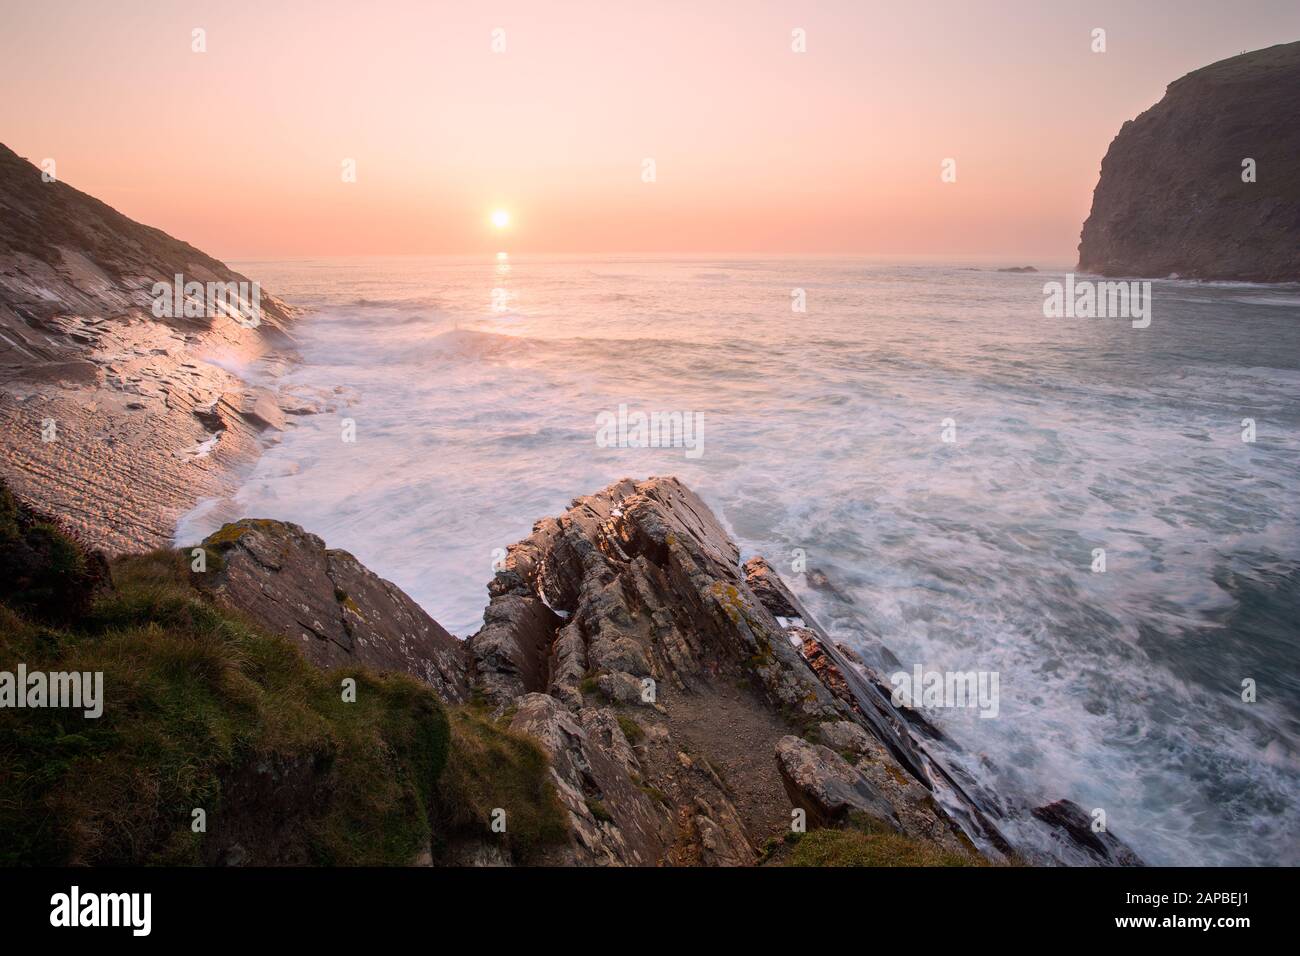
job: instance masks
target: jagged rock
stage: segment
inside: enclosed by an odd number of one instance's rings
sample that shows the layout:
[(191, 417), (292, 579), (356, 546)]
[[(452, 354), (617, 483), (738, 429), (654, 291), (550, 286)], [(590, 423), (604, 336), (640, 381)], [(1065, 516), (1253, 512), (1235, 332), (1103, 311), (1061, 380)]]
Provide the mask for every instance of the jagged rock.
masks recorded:
[[(956, 746), (917, 709), (892, 705), (890, 689), (883, 675), (864, 663), (852, 649), (832, 642), (763, 557), (755, 557), (744, 565), (749, 586), (786, 622), (786, 628), (812, 669), (830, 690), (850, 707), (857, 721), (824, 722), (814, 729), (815, 736), (851, 766), (856, 784), (884, 797), (896, 815), (904, 833), (923, 836), (950, 849), (979, 852), (997, 859), (1019, 855), (1045, 863), (1079, 863), (1081, 857), (1061, 841), (1067, 852), (1047, 855), (1034, 848), (1012, 848), (994, 821), (1009, 815), (1001, 800), (959, 770), (949, 768), (932, 757), (927, 746), (934, 741)], [(807, 806), (819, 806), (816, 794), (835, 788), (823, 781), (844, 777), (844, 768), (831, 761), (828, 769), (812, 758), (807, 740), (803, 749), (787, 744), (783, 772), (787, 787), (799, 791), (798, 777), (788, 771), (801, 765), (813, 791), (803, 796)], [(1120, 840), (1107, 835), (1108, 858), (1085, 845), (1083, 862), (1115, 863), (1134, 855)], [(1067, 817), (1059, 813), (1044, 815), (1037, 810), (1032, 815), (1059, 828)], [(952, 819), (961, 821), (960, 828), (953, 826)], [(1019, 807), (1011, 816), (1022, 817)]]
[(1143, 861), (1125, 843), (1106, 831), (1094, 832), (1092, 828), (1092, 819), (1076, 804), (1068, 800), (1059, 800), (1053, 803), (1033, 809), (1033, 816), (1052, 826), (1058, 838), (1090, 855), (1097, 863), (1120, 866), (1144, 866)]
[(800, 618), (801, 611), (795, 607), (793, 596), (764, 558), (757, 556), (746, 561), (742, 568), (746, 582), (757, 598), (773, 615), (790, 619)]
[(474, 637), (472, 642), (476, 685), (488, 699), (498, 703), (507, 702), (522, 694), (545, 690), (547, 685), (547, 660), (560, 618), (540, 599), (529, 591), (513, 572), (497, 576), (490, 588), (491, 600), (485, 612), (484, 626)]
[[(566, 514), (538, 522), (531, 537), (510, 548), (505, 569), (492, 581), (484, 628), (469, 641), (477, 688), (500, 708), (528, 706), (528, 728), (546, 741), (575, 821), (575, 859), (596, 862), (746, 864), (757, 859), (756, 847), (789, 831), (791, 803), (779, 766), (754, 756), (807, 727), (859, 728), (861, 772), (825, 747), (828, 763), (840, 762), (858, 802), (901, 829), (964, 847), (958, 826), (867, 729), (851, 695), (810, 665), (776, 617), (799, 618), (802, 613), (778, 576), (758, 558), (739, 568), (739, 551), (705, 504), (675, 478), (655, 478), (643, 482), (621, 481), (592, 496), (576, 499)], [(585, 800), (597, 800), (609, 820), (588, 819)], [(661, 809), (649, 826), (640, 794)], [(593, 749), (619, 754), (607, 764), (595, 758)], [(590, 732), (594, 721), (605, 727), (597, 747)], [(635, 728), (637, 742), (608, 729)], [(614, 770), (625, 779), (614, 786)], [(820, 639), (806, 629), (810, 644)]]
[(430, 684), (445, 701), (458, 702), (468, 698), (463, 646), (394, 585), (376, 576), (345, 551), (327, 549), (323, 541), (294, 524), (262, 519), (245, 519), (223, 527), (203, 542), (204, 549), (219, 557), (198, 580), (219, 604), (241, 611), (264, 628), (293, 640), (309, 660), (323, 668), (357, 664), (379, 671), (405, 672)]
[(572, 844), (561, 851), (552, 851), (548, 864), (604, 865), (651, 865), (659, 861), (671, 842), (671, 829), (666, 812), (632, 782), (631, 775), (639, 770), (639, 763), (616, 721), (608, 712), (585, 710), (575, 715), (548, 694), (530, 693), (519, 698), (511, 726), (538, 739), (550, 757), (553, 777), (561, 800), (571, 815)]
[[(1160, 102), (1122, 126), (1103, 159), (1090, 215), (1082, 227), (1078, 269), (1110, 276), (1146, 276), (1275, 282), (1300, 280), (1300, 195), (1294, 186), (1300, 179), (1300, 41), (1235, 56), (1195, 71), (1170, 84)], [(1256, 182), (1243, 182), (1243, 160), (1255, 160)]]

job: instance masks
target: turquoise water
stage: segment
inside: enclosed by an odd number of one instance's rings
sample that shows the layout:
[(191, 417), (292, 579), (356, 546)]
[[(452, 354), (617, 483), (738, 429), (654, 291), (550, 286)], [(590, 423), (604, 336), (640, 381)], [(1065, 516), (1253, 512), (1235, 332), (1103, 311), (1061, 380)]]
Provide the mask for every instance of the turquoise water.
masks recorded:
[[(1106, 812), (1109, 826), (1151, 863), (1300, 863), (1300, 493), (1300, 288), (1155, 281), (1149, 329), (1122, 319), (1044, 319), (1042, 286), (1061, 271), (1016, 276), (982, 268), (812, 259), (413, 259), (236, 263), (278, 295), (316, 310), (298, 326), (303, 363), (278, 382), (335, 409), (300, 419), (265, 456), (234, 502), (207, 503), (183, 522), (177, 537), (189, 541), (235, 513), (295, 520), (394, 581), (454, 633), (469, 635), (480, 623), (494, 551), (529, 534), (533, 522), (625, 475), (677, 474), (704, 497), (746, 551), (768, 555), (834, 635), (885, 668), (997, 671), (1001, 699), (996, 719), (949, 707), (931, 715), (961, 748), (949, 755), (1013, 804), (1066, 798)], [(619, 408), (699, 414), (704, 449), (598, 447), (596, 417)], [(817, 591), (793, 568), (799, 550), (835, 587)], [(341, 418), (355, 421), (356, 442), (341, 442)], [(1241, 701), (1246, 678), (1257, 682), (1257, 701)], [(805, 290), (807, 312), (791, 311), (795, 289)], [(1242, 442), (1243, 419), (1255, 420), (1256, 441)], [(1106, 572), (1092, 571), (1097, 548), (1105, 549)]]

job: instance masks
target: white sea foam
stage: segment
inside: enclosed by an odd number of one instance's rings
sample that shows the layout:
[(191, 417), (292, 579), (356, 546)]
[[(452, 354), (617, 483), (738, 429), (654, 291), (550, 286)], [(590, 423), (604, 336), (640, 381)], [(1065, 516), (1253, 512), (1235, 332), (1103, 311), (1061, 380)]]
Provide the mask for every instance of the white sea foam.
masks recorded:
[[(1300, 605), (1300, 315), (1286, 291), (1156, 283), (1160, 326), (1043, 320), (1040, 272), (1023, 282), (981, 271), (830, 261), (527, 260), (513, 257), (507, 274), (492, 259), (241, 265), (278, 294), (320, 309), (296, 329), (304, 360), (279, 383), (344, 392), (336, 412), (304, 417), (265, 455), (233, 506), (190, 515), (178, 536), (189, 543), (229, 512), (297, 521), (398, 584), (458, 635), (478, 629), (495, 550), (528, 535), (534, 521), (625, 475), (677, 474), (705, 497), (747, 552), (766, 555), (834, 634), (879, 664), (882, 643), (903, 667), (1000, 673), (1000, 716), (988, 720), (951, 708), (931, 715), (963, 749), (951, 756), (999, 791), (1033, 804), (1065, 797), (1106, 810), (1110, 826), (1152, 863), (1298, 863), (1300, 682), (1295, 626)], [(591, 421), (619, 405), (701, 410), (711, 430), (705, 455), (694, 461), (669, 448), (597, 448)], [(796, 547), (840, 592), (814, 591), (790, 566)], [(792, 288), (807, 290), (808, 313), (790, 312)], [(1241, 703), (1240, 681), (1257, 679), (1259, 701)], [(493, 312), (494, 288), (510, 292), (510, 313)], [(356, 443), (340, 442), (340, 418), (356, 421)], [(1244, 417), (1257, 420), (1257, 442), (1240, 440)], [(1094, 548), (1106, 549), (1106, 573), (1091, 572)], [(942, 420), (955, 421), (956, 442), (941, 442)]]

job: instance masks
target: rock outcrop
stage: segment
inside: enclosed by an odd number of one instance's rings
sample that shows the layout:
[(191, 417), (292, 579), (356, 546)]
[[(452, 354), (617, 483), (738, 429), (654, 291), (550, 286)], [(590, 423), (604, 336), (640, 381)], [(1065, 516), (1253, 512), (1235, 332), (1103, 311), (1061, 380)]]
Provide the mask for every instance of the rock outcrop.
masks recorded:
[(624, 481), (575, 502), (562, 517), (540, 521), (529, 538), (513, 546), (493, 585), (484, 628), (469, 641), (476, 685), (502, 713), (514, 711), (513, 726), (537, 735), (551, 756), (558, 789), (573, 818), (574, 839), (559, 862), (583, 864), (743, 864), (756, 862), (765, 846), (787, 835), (798, 808), (816, 823), (835, 824), (856, 811), (897, 832), (929, 840), (950, 851), (1002, 856), (1000, 837), (973, 809), (964, 819), (941, 806), (923, 759), (903, 764), (854, 702), (843, 674), (831, 664), (814, 670), (801, 646), (822, 644), (819, 636), (802, 624), (788, 591), (765, 564), (740, 568), (740, 553), (706, 505), (675, 478)]
[(206, 570), (194, 578), (218, 604), (241, 612), (264, 629), (292, 640), (308, 660), (324, 669), (356, 664), (380, 672), (408, 673), (433, 687), (444, 701), (459, 703), (468, 699), (464, 647), (396, 586), (372, 573), (345, 550), (327, 549), (323, 541), (294, 524), (264, 519), (247, 519), (224, 526), (201, 544), (211, 559)]
[(1081, 850), (1095, 863), (1116, 866), (1142, 866), (1142, 861), (1127, 845), (1103, 829), (1094, 829), (1094, 820), (1076, 804), (1068, 800), (1060, 800), (1033, 810), (1033, 816), (1054, 828), (1053, 836), (1060, 842), (1067, 853), (1076, 854)]
[[(63, 613), (68, 585), (92, 597), (107, 586), (111, 601), (75, 615), (92, 628), (124, 624), (141, 650), (161, 660), (209, 660), (214, 633), (231, 646), (225, 678), (204, 683), (224, 705), (245, 705), (249, 681), (310, 687), (322, 720), (353, 714), (322, 703), (338, 686), (309, 675), (297, 654), (267, 648), (279, 635), (318, 668), (353, 667), (367, 707), (380, 705), (395, 742), (410, 745), (408, 717), (439, 739), (409, 753), (448, 767), (443, 779), (429, 766), (377, 770), (391, 825), (413, 849), (408, 861), (449, 865), (746, 865), (789, 857), (789, 838), (803, 827), (830, 828), (852, 848), (880, 837), (874, 859), (962, 863), (1006, 860), (1134, 865), (1140, 862), (1114, 835), (1093, 833), (1084, 811), (1065, 800), (1022, 815), (945, 765), (930, 751), (939, 734), (921, 715), (892, 705), (882, 677), (828, 637), (762, 557), (746, 561), (706, 505), (675, 478), (619, 482), (536, 525), (532, 536), (513, 546), (493, 584), (483, 630), (463, 644), (447, 633), (396, 587), (294, 524), (255, 518), (227, 524), (193, 549), (117, 559), (108, 585), (102, 562), (0, 489), (0, 564), (17, 570), (0, 586), (0, 617), (19, 625), (28, 644), (40, 636), (12, 612)], [(222, 781), (223, 793), (259, 810), (230, 818), (199, 854), (207, 863), (310, 863), (299, 804), (327, 801), (333, 743), (354, 746), (353, 758), (384, 763), (392, 753), (352, 732), (369, 727), (364, 713), (344, 737), (307, 735), (312, 749), (282, 761), (260, 758)], [(1000, 822), (1027, 818), (1048, 831), (1056, 850), (1024, 852), (999, 833)], [(147, 765), (148, 754), (122, 754), (106, 736), (109, 751)], [(437, 727), (406, 710), (422, 706)], [(411, 786), (422, 788), (422, 802), (402, 793)], [(141, 720), (156, 721), (156, 707), (146, 705)], [(508, 828), (488, 825), (500, 813)], [(177, 659), (173, 639), (188, 649)]]
[(260, 294), (260, 324), (242, 323), (225, 314), (155, 318), (153, 288), (156, 282), (238, 283), (249, 280), (189, 245), (134, 221), (60, 181), (44, 181), (41, 171), (0, 144), (0, 465), (18, 492), (58, 514), (89, 543), (114, 554), (168, 544), (179, 517), (201, 498), (225, 495), (234, 489), (235, 475), (256, 460), (263, 431), (285, 427), (273, 393), (256, 390), (226, 369), (235, 365), (253, 368), (290, 344), (286, 331), (293, 311), (268, 293)]
[[(1078, 269), (1109, 276), (1149, 276), (1269, 282), (1300, 281), (1300, 41), (1236, 56), (1197, 70), (1170, 84), (1162, 101), (1122, 126), (1104, 158), (1089, 217), (1082, 228)], [(1243, 162), (1253, 160), (1254, 182), (1243, 181)]]
[[(449, 752), (448, 687), (435, 689), (404, 675), (379, 675), (359, 666), (349, 670), (356, 694), (344, 705), (337, 680), (320, 672), (281, 637), (217, 606), (198, 589), (189, 554), (163, 550), (106, 561), (61, 527), (59, 521), (14, 497), (0, 479), (0, 828), (0, 866), (404, 865), (433, 845), (435, 807)], [(14, 677), (28, 669), (34, 674), (94, 674), (96, 705), (78, 691), (69, 710), (41, 689), (40, 706), (14, 707)], [(303, 566), (284, 564), (283, 573), (304, 575), (293, 596), (315, 598), (315, 581)], [(531, 779), (546, 781), (541, 748), (527, 744), (537, 754)]]

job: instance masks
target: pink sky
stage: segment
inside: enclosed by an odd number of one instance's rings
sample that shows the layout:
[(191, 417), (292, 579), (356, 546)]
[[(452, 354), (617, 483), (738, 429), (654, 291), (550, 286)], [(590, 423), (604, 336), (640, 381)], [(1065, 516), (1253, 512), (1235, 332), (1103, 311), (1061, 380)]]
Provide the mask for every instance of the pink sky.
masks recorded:
[[(1291, 0), (1096, 2), (708, 2), (302, 2), (2, 2), (0, 140), (32, 161), (55, 157), (60, 179), (221, 258), (477, 252), (735, 252), (1004, 257), (1071, 262), (1103, 154), (1122, 123), (1158, 100), (1168, 82), (1200, 66), (1248, 50), (1300, 38), (1300, 5)], [(493, 232), (488, 216), (494, 208), (508, 208), (514, 220), (505, 234)], [(940, 162), (957, 160), (957, 183), (940, 182)], [(1089, 50), (1094, 27), (1107, 30), (1107, 53)], [(206, 29), (207, 53), (190, 51), (194, 27)], [(807, 53), (790, 50), (794, 28), (807, 31)], [(657, 183), (641, 182), (644, 158), (656, 160)], [(342, 182), (343, 159), (357, 161), (357, 183)], [(492, 52), (492, 30), (505, 29), (506, 52)]]

